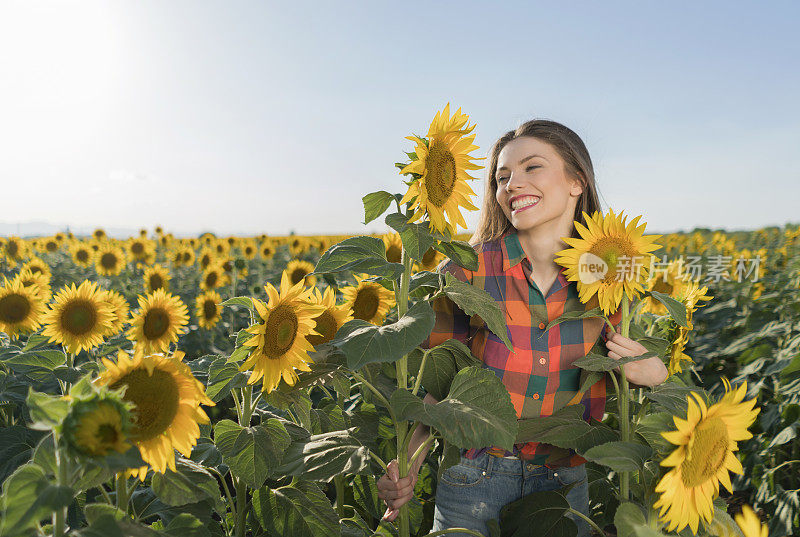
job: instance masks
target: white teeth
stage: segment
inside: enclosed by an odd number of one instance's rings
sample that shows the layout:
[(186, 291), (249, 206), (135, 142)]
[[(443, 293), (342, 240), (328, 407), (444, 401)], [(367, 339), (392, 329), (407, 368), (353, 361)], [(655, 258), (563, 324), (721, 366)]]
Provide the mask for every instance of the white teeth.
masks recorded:
[(527, 196), (516, 200), (512, 204), (512, 209), (516, 210), (536, 204), (541, 198), (534, 196)]

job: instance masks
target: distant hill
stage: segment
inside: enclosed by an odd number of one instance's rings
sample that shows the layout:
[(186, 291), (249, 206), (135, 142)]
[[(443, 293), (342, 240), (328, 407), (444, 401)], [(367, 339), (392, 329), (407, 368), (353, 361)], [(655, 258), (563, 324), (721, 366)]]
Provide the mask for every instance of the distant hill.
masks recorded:
[[(18, 236), (22, 238), (46, 236), (51, 236), (58, 232), (66, 232), (70, 231), (77, 236), (88, 236), (94, 231), (95, 227), (73, 227), (66, 225), (61, 225), (44, 222), (29, 222), (12, 224), (0, 222), (0, 236)], [(103, 228), (109, 236), (114, 238), (123, 239), (133, 236), (139, 236), (139, 230), (130, 228)]]

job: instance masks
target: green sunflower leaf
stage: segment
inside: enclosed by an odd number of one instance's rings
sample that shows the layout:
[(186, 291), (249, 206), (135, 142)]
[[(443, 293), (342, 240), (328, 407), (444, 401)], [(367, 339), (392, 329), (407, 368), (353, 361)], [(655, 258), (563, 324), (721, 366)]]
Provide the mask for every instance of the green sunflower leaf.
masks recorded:
[(362, 199), (363, 205), (364, 205), (365, 217), (364, 223), (365, 225), (374, 220), (384, 213), (395, 199), (393, 195), (385, 191), (378, 191), (365, 195)]
[(469, 316), (477, 315), (486, 323), (488, 327), (505, 345), (513, 353), (513, 348), (507, 332), (504, 314), (493, 297), (483, 290), (468, 283), (462, 282), (449, 273), (445, 273), (444, 293)]

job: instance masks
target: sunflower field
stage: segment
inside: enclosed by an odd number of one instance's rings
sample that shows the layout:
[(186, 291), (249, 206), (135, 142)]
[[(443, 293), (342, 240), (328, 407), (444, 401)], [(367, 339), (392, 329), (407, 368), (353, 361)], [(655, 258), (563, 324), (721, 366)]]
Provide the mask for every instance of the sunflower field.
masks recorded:
[[(747, 232), (698, 231), (665, 235), (645, 235), (645, 224), (614, 211), (590, 215), (556, 260), (578, 284), (582, 304), (597, 300), (598, 307), (564, 313), (546, 327), (596, 316), (612, 326), (608, 316), (621, 309), (621, 333), (648, 348), (644, 355), (618, 358), (592, 352), (574, 364), (584, 371), (583, 391), (605, 376), (612, 380), (603, 421), (584, 421), (581, 405), (569, 405), (546, 417), (519, 419), (502, 381), (476, 359), (464, 342), (454, 339), (432, 348), (423, 347), (435, 324), (433, 301), (446, 298), (486, 326), (498, 343), (511, 347), (504, 314), (488, 293), (441, 270), (446, 260), (474, 272), (479, 266), (461, 210), (473, 210), (474, 128), (466, 114), (446, 107), (435, 116), (425, 136), (408, 136), (414, 146), (396, 166), (403, 192), (376, 191), (363, 196), (365, 225), (382, 219), (390, 233), (346, 236), (175, 237), (160, 227), (120, 241), (97, 228), (91, 236), (0, 237), (0, 536), (422, 536), (431, 534), (437, 481), (458, 458), (459, 449), (537, 441), (575, 450), (588, 461), (591, 527), (596, 535), (643, 536), (676, 535), (751, 536), (800, 534), (800, 228), (790, 225)], [(490, 528), (493, 536), (576, 535), (564, 489), (531, 494), (506, 507)], [(394, 458), (403, 477), (415, 462), (421, 465), (413, 497), (393, 523), (386, 520), (375, 482)], [(620, 365), (657, 356), (668, 366), (669, 379), (653, 389), (630, 385)], [(582, 259), (588, 254), (603, 261), (610, 270), (588, 284), (580, 275)], [(430, 436), (411, 454), (408, 442), (420, 422), (430, 427)], [(646, 260), (639, 269), (620, 279), (626, 257)], [(422, 402), (428, 392), (440, 402)]]

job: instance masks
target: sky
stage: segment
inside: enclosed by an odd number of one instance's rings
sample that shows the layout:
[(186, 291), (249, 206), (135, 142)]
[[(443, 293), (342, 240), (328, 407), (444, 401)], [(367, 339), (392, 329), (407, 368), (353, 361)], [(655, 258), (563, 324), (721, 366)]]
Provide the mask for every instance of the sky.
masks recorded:
[[(484, 157), (495, 139), (528, 119), (545, 118), (565, 124), (583, 138), (592, 158), (603, 207), (642, 216), (649, 232), (687, 231), (696, 227), (749, 229), (800, 221), (800, 40), (797, 36), (800, 3), (584, 1), (566, 2), (357, 2), (179, 1), (66, 1), (0, 0), (0, 224), (40, 221), (75, 227), (138, 228), (160, 226), (181, 236), (210, 231), (221, 234), (351, 234), (387, 231), (380, 220), (364, 227), (361, 197), (375, 190), (405, 193), (406, 188), (394, 165), (414, 146), (405, 136), (426, 132), (433, 115), (447, 103), (467, 113), (476, 126), (476, 156)], [(472, 185), (480, 205), (484, 170)], [(473, 231), (478, 213), (465, 215)]]

